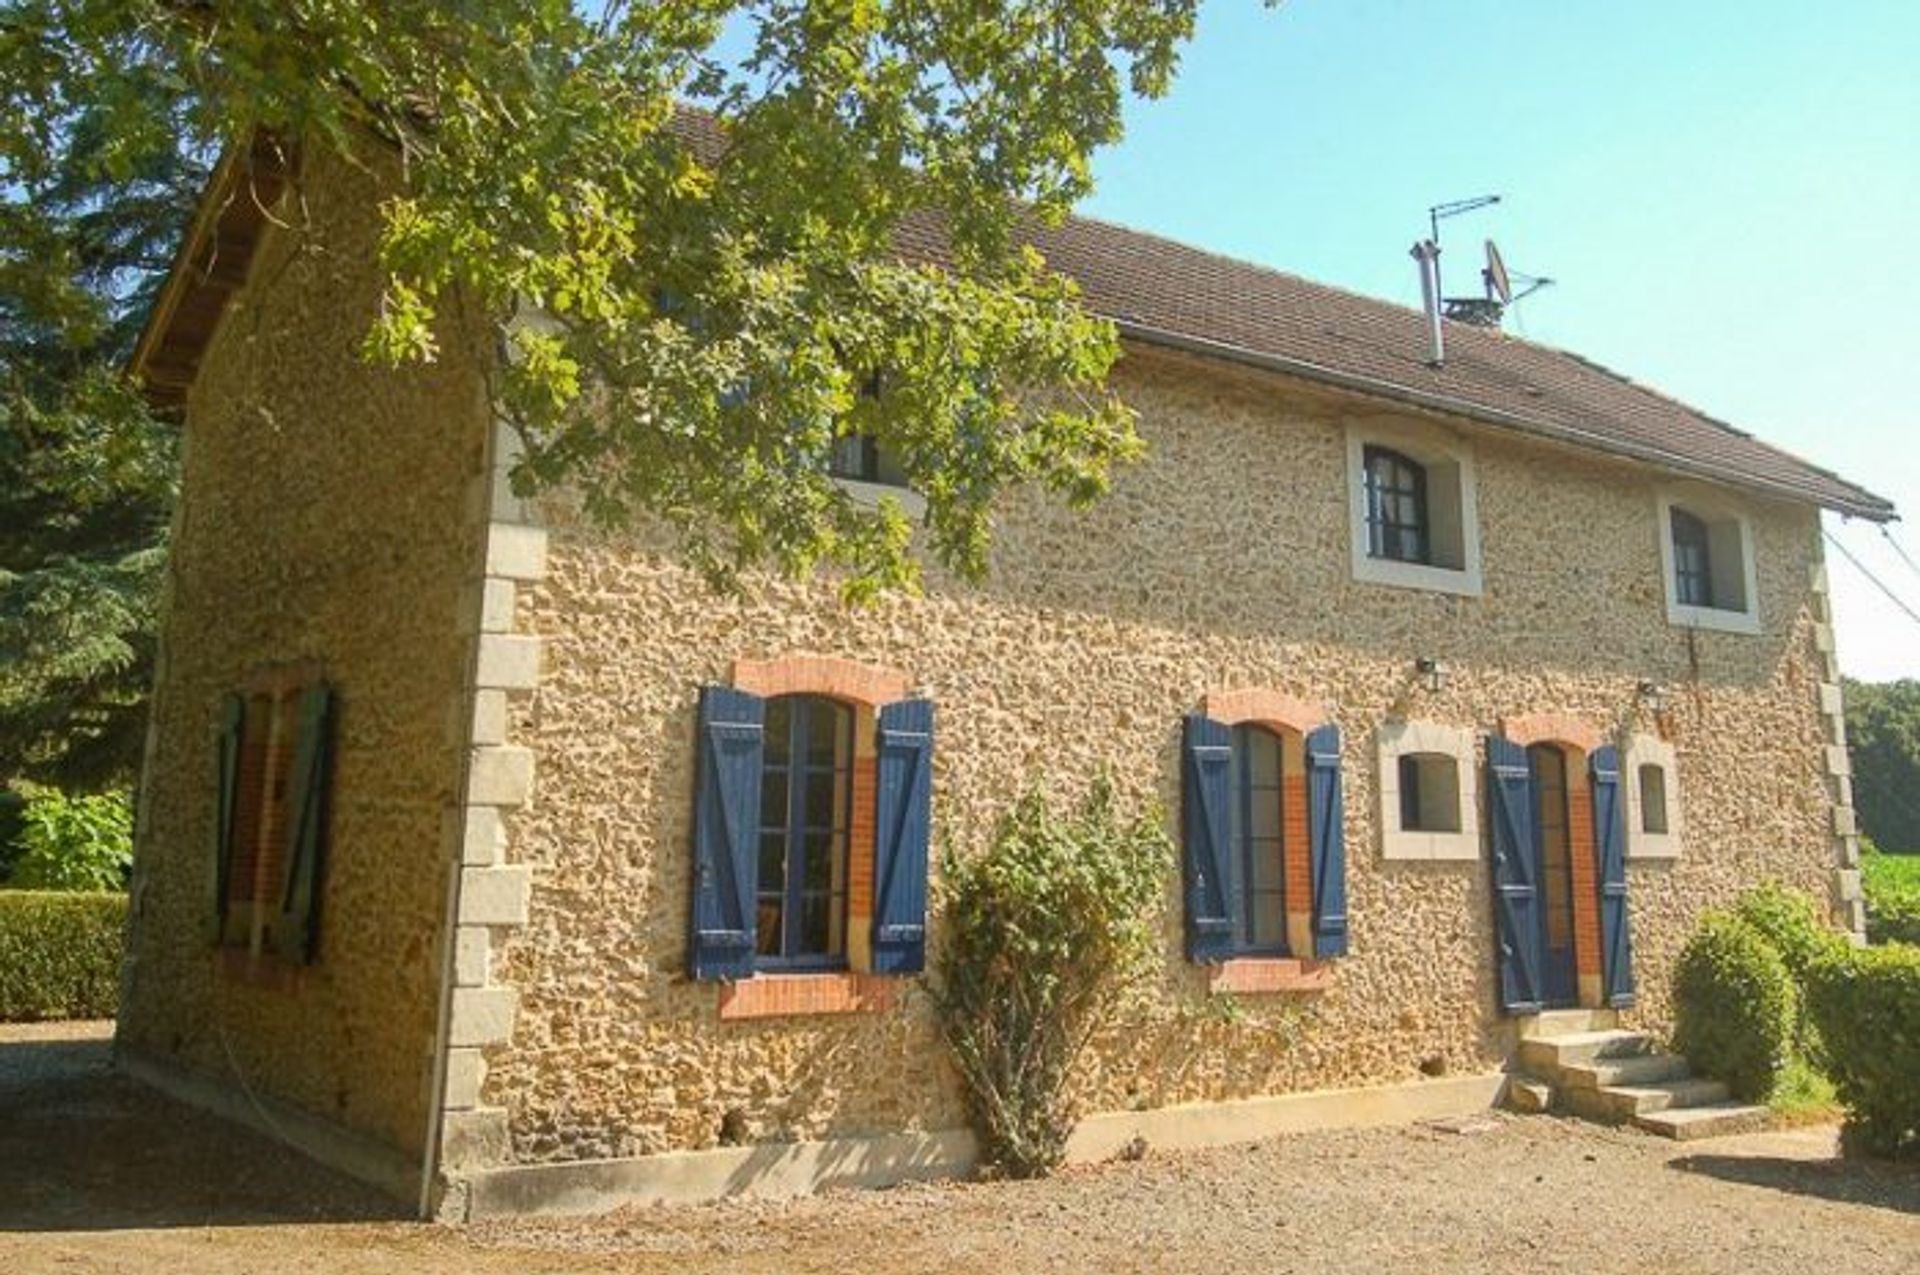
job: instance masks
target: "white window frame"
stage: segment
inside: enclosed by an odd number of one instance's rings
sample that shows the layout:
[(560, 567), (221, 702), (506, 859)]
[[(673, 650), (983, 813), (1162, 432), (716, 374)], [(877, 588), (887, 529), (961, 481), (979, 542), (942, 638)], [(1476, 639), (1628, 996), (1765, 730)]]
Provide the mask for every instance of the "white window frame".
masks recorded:
[[(1682, 808), (1677, 751), (1672, 744), (1652, 735), (1636, 734), (1629, 737), (1622, 751), (1622, 783), (1625, 789), (1627, 834), (1626, 855), (1629, 860), (1673, 860), (1682, 857)], [(1644, 832), (1640, 772), (1644, 765), (1658, 766), (1664, 776), (1667, 829), (1665, 833)]]
[[(1391, 861), (1477, 861), (1481, 856), (1481, 845), (1475, 736), (1471, 730), (1421, 721), (1384, 721), (1377, 730), (1379, 817), (1382, 858)], [(1439, 754), (1453, 758), (1458, 784), (1459, 829), (1451, 832), (1411, 831), (1400, 828), (1399, 758), (1407, 754)]]
[[(1483, 593), (1477, 494), (1477, 472), (1473, 450), (1465, 439), (1439, 426), (1413, 424), (1393, 418), (1349, 422), (1347, 432), (1351, 572), (1358, 582), (1476, 597)], [(1451, 477), (1457, 485), (1452, 503), (1458, 514), (1461, 566), (1455, 567), (1410, 563), (1370, 556), (1364, 452), (1369, 445), (1387, 447), (1427, 467), (1429, 533), (1436, 521), (1434, 497), (1437, 485)]]
[[(1669, 624), (1679, 627), (1745, 634), (1761, 634), (1755, 543), (1751, 519), (1743, 510), (1720, 495), (1696, 488), (1670, 488), (1658, 492), (1656, 503), (1663, 589)], [(1731, 523), (1737, 526), (1741, 561), (1739, 565), (1744, 605), (1741, 609), (1682, 604), (1678, 599), (1671, 515), (1677, 506), (1712, 526)]]

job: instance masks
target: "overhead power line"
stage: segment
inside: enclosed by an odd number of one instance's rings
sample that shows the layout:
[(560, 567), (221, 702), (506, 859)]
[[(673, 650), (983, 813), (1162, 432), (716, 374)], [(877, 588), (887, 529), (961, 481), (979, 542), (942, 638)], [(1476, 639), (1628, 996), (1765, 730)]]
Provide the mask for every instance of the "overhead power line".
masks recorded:
[(1902, 612), (1920, 626), (1920, 612), (1908, 604), (1867, 567), (1831, 532), (1823, 529), (1823, 533), (1828, 541)]
[(1902, 545), (1895, 539), (1886, 525), (1881, 523), (1879, 530), (1882, 537), (1907, 566), (1915, 572), (1916, 576), (1920, 578), (1920, 565), (1910, 556)]

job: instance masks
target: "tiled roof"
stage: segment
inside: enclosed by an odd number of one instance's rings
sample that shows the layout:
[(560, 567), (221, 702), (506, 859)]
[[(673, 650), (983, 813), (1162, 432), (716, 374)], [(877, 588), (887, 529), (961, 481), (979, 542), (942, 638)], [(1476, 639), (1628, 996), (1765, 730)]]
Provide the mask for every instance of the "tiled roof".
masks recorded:
[[(1078, 282), (1087, 308), (1115, 322), (1125, 338), (1244, 363), (1521, 432), (1600, 450), (1721, 483), (1803, 500), (1837, 511), (1883, 521), (1896, 516), (1890, 502), (1825, 470), (1579, 356), (1467, 324), (1446, 322), (1444, 366), (1431, 367), (1425, 314), (1095, 219), (1074, 216), (1057, 228), (1033, 226), (1027, 235), (1054, 269)], [(943, 254), (938, 226), (929, 218), (904, 232), (902, 248), (911, 257), (938, 260)]]

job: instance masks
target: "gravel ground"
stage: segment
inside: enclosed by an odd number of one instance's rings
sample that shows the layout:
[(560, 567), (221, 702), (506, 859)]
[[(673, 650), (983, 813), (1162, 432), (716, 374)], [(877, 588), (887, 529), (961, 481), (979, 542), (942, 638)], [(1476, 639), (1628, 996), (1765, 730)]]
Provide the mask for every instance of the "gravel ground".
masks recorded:
[(1043, 1183), (922, 1185), (793, 1201), (625, 1211), (594, 1219), (491, 1222), (455, 1229), (400, 1221), (382, 1200), (253, 1135), (183, 1109), (110, 1074), (101, 1030), (0, 1028), (0, 1273), (123, 1271), (152, 1275), (320, 1270), (370, 1275), (536, 1275), (569, 1271), (798, 1273), (1167, 1271), (1246, 1269), (1277, 1272), (1693, 1273), (1920, 1273), (1920, 1171), (1835, 1160), (1833, 1130), (1818, 1128), (1685, 1145), (1553, 1119), (1492, 1116), (1461, 1132), (1425, 1127), (1297, 1135), (1254, 1145), (1080, 1169)]

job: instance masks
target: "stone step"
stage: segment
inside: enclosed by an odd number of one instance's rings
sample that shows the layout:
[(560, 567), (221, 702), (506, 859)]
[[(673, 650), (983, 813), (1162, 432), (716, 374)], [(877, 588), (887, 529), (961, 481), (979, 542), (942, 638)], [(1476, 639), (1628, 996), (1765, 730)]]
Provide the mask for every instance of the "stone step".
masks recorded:
[(1685, 1056), (1667, 1053), (1650, 1053), (1638, 1056), (1562, 1066), (1554, 1078), (1555, 1083), (1565, 1088), (1596, 1089), (1607, 1087), (1647, 1085), (1688, 1078), (1692, 1073)]
[(1726, 1103), (1730, 1093), (1721, 1082), (1689, 1077), (1645, 1086), (1617, 1086), (1563, 1091), (1567, 1107), (1579, 1116), (1607, 1123), (1618, 1123), (1654, 1113), (1703, 1107)]
[(1519, 1049), (1521, 1061), (1530, 1069), (1550, 1073), (1564, 1067), (1641, 1056), (1658, 1052), (1655, 1043), (1643, 1033), (1613, 1029), (1609, 1030), (1571, 1033), (1561, 1036), (1521, 1039)]
[(1685, 1141), (1759, 1131), (1767, 1126), (1770, 1114), (1767, 1108), (1728, 1101), (1708, 1105), (1653, 1112), (1634, 1117), (1631, 1122), (1635, 1127), (1659, 1136)]
[(1619, 1025), (1618, 1012), (1611, 1009), (1578, 1008), (1544, 1011), (1536, 1015), (1522, 1017), (1516, 1021), (1520, 1038), (1535, 1038), (1556, 1037), (1579, 1033), (1617, 1029)]

